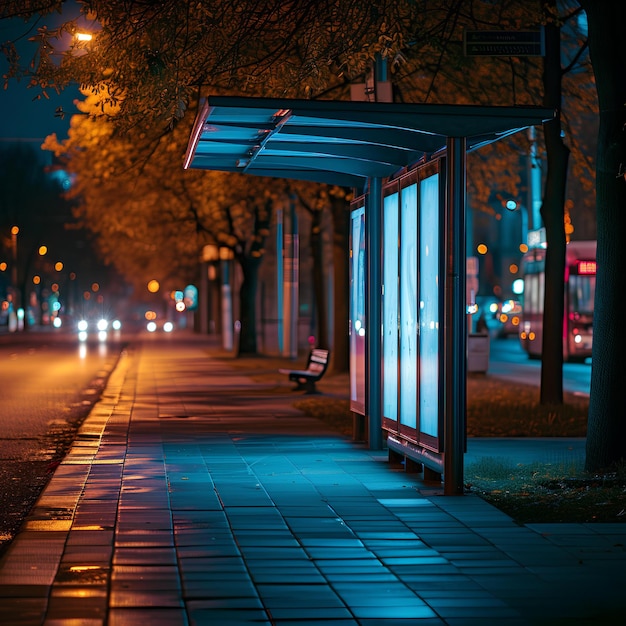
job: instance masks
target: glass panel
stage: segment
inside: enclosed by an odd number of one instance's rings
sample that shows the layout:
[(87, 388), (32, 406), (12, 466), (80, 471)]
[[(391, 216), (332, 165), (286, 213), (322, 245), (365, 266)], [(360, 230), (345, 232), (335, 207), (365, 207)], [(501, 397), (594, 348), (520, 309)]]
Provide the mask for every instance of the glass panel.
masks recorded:
[(594, 308), (594, 298), (596, 275), (580, 275), (570, 274), (569, 282), (570, 298), (570, 310), (567, 312), (577, 314), (580, 316), (592, 316)]
[(353, 210), (351, 216), (350, 283), (350, 390), (351, 410), (364, 415), (365, 411), (365, 295), (366, 273), (365, 242), (365, 211), (363, 207)]
[(537, 278), (539, 279), (537, 282), (537, 297), (535, 301), (536, 311), (538, 313), (543, 313), (543, 307), (545, 302), (546, 284), (546, 276), (544, 272), (541, 272)]
[(419, 261), (420, 273), (419, 296), (419, 330), (420, 342), (419, 346), (420, 360), (419, 396), (420, 431), (434, 437), (438, 437), (439, 355), (439, 243), (440, 238), (439, 225), (439, 175), (437, 174), (420, 181), (420, 246)]
[(417, 264), (418, 260), (417, 243), (417, 185), (413, 184), (401, 190), (400, 260), (400, 424), (416, 429), (417, 393), (417, 325), (418, 321), (417, 302)]
[(383, 382), (383, 416), (397, 422), (398, 386), (398, 192), (384, 197), (383, 248)]

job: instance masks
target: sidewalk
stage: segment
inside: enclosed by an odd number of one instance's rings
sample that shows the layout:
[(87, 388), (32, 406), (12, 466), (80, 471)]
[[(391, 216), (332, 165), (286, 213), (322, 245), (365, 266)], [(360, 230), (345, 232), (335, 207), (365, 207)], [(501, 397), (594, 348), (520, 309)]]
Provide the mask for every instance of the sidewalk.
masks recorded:
[[(125, 353), (71, 449), (0, 562), (0, 623), (7, 626), (135, 626), (318, 624), (440, 626), (622, 624), (626, 608), (626, 524), (570, 524), (521, 526), (477, 497), (424, 495), (418, 476), (389, 468), (386, 451), (371, 451), (295, 410), (291, 384), (274, 375), (272, 359), (225, 359), (206, 337), (173, 335), (168, 337), (149, 336)], [(326, 394), (345, 394), (345, 381), (327, 375), (317, 386)], [(468, 455), (481, 456), (483, 440), (470, 443)], [(534, 441), (525, 440), (510, 454), (525, 454)], [(576, 439), (565, 450), (578, 455)], [(561, 453), (545, 448), (540, 454)]]

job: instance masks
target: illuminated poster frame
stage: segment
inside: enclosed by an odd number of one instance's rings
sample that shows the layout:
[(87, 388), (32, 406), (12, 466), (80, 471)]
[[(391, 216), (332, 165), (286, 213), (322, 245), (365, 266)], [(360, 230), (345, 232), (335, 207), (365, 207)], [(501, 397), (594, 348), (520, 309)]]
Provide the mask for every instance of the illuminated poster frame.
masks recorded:
[(367, 266), (366, 251), (365, 220), (365, 199), (362, 197), (352, 202), (350, 219), (349, 270), (350, 298), (349, 343), (350, 349), (350, 410), (361, 415), (365, 415), (365, 357), (366, 347), (365, 343), (366, 321), (365, 317), (366, 305)]
[(399, 213), (398, 209), (399, 197), (399, 188), (397, 184), (387, 184), (383, 192), (383, 212), (384, 216), (383, 225), (382, 316), (382, 425), (391, 429), (398, 420), (399, 388), (400, 371), (399, 364), (399, 322), (398, 305), (399, 283)]
[(444, 159), (437, 159), (420, 166), (405, 175), (383, 185), (382, 324), (382, 426), (388, 436), (410, 445), (418, 451), (424, 449), (426, 455), (443, 453), (443, 410), (444, 344), (443, 329), (444, 307), (445, 238), (444, 223), (445, 182)]

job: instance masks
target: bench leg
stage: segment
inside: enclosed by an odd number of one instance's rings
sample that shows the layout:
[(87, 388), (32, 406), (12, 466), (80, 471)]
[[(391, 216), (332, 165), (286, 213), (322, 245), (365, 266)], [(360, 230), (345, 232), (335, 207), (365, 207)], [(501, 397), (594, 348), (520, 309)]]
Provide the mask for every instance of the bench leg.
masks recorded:
[(315, 382), (314, 380), (307, 380), (305, 384), (305, 390), (306, 388), (305, 394), (316, 394), (317, 392)]

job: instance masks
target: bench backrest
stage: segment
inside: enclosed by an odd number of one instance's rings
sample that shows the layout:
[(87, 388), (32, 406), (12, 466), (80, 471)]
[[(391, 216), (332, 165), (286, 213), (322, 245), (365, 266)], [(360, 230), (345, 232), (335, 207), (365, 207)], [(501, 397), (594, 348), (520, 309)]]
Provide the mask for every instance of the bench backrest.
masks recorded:
[(323, 373), (326, 369), (328, 365), (329, 355), (329, 350), (321, 349), (314, 349), (310, 352), (307, 366), (307, 370), (316, 373)]

